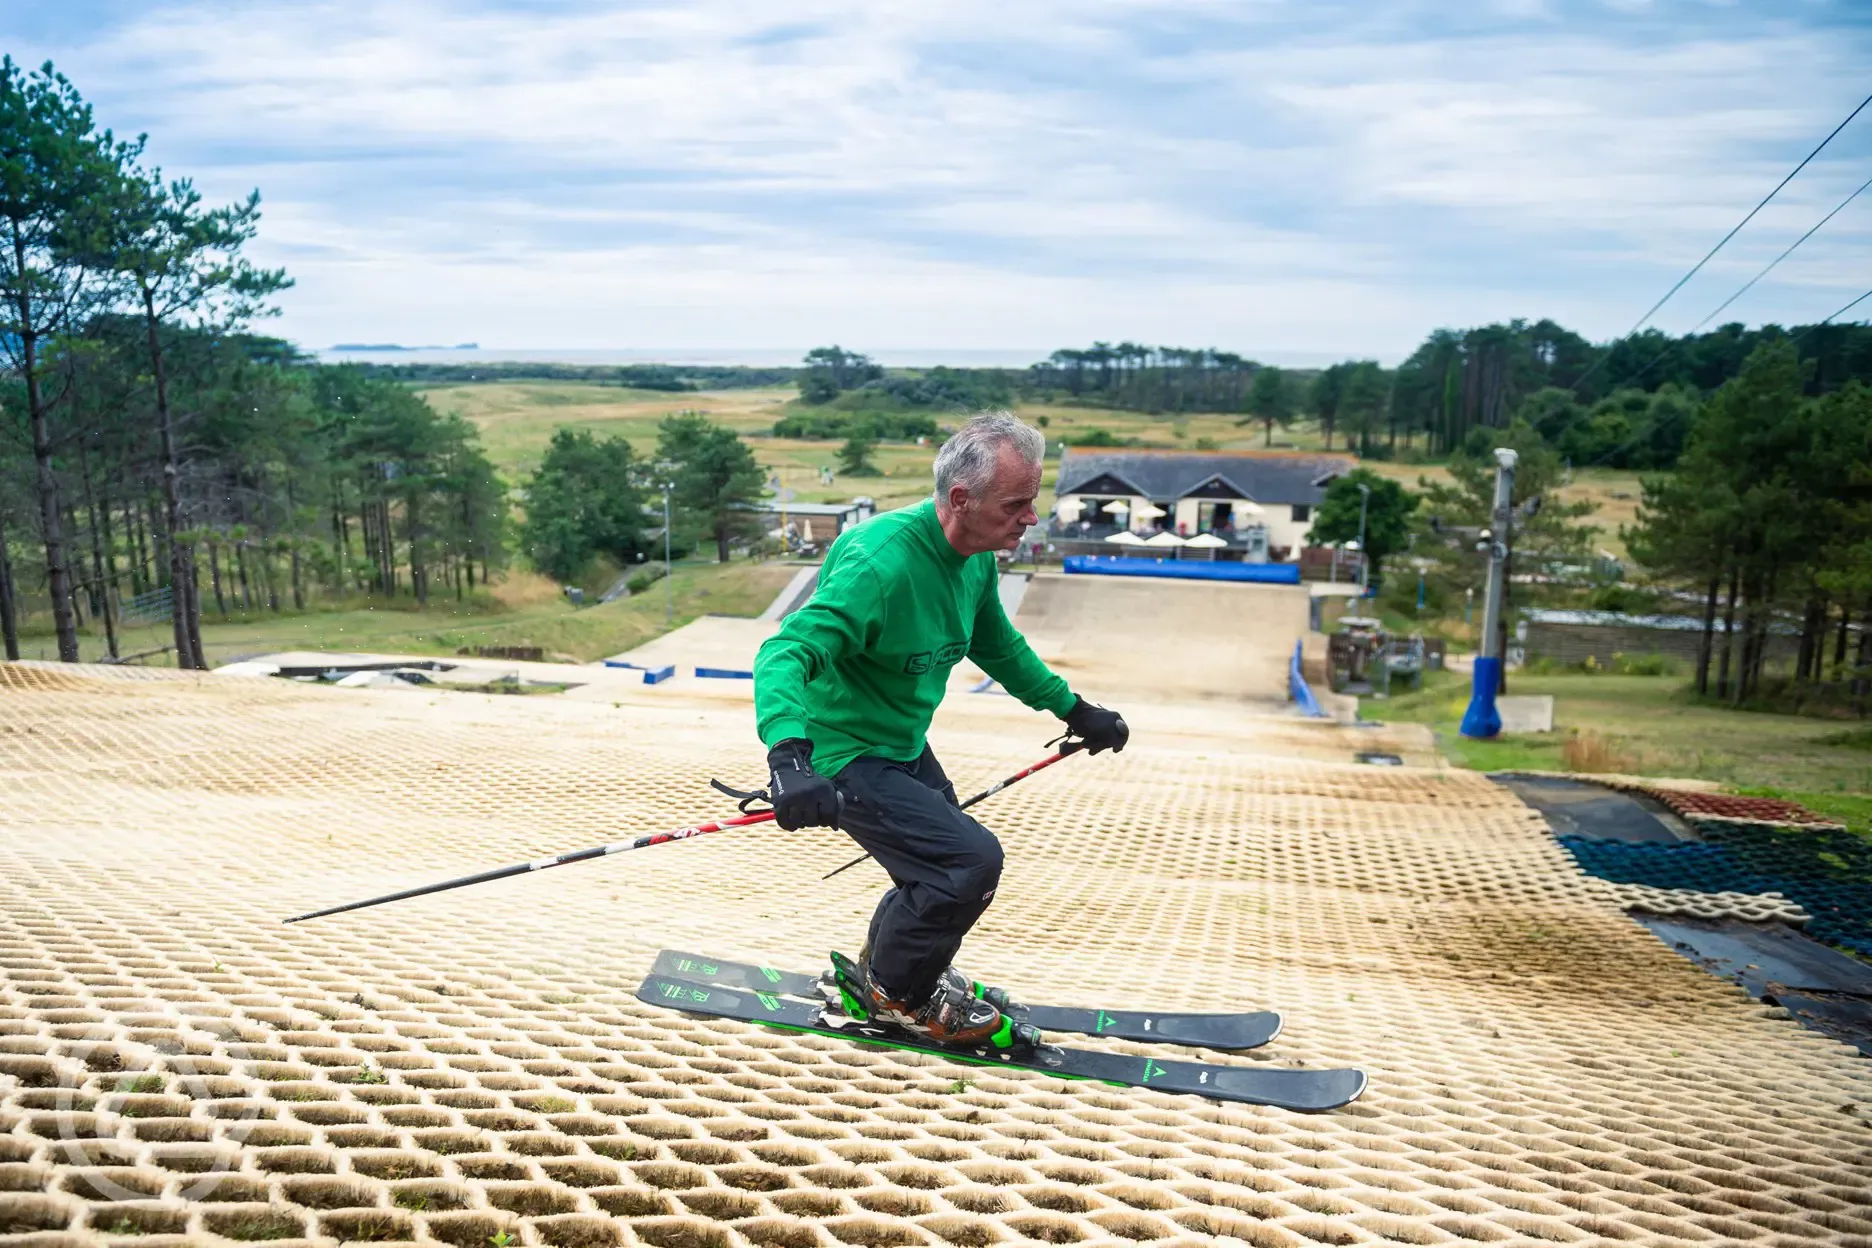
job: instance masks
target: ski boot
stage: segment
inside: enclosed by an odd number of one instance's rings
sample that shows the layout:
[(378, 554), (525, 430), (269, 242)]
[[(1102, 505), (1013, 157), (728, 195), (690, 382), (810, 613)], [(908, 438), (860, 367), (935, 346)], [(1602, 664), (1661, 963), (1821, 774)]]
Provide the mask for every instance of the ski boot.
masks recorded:
[(869, 977), (868, 969), (835, 952), (830, 956), (842, 1010), (856, 1022), (878, 1025), (945, 1048), (997, 1051), (1034, 1051), (1043, 1043), (1038, 1029), (1005, 1016), (997, 1006), (974, 995), (963, 977), (945, 974), (925, 1000), (914, 1002), (894, 1000)]
[[(954, 986), (966, 995), (988, 1002), (1005, 1015), (1017, 1012), (1021, 1009), (1005, 989), (977, 982), (952, 964), (943, 973), (944, 982)], [(869, 968), (871, 948), (868, 939), (859, 956), (858, 962), (861, 967)], [(821, 978), (828, 984), (833, 984), (836, 978), (834, 972), (827, 972)]]

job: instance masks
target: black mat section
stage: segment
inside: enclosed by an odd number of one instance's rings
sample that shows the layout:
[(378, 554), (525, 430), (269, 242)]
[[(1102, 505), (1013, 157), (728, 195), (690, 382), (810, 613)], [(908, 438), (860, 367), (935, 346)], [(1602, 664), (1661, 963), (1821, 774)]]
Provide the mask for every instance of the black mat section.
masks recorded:
[(1490, 776), (1543, 815), (1558, 836), (1572, 835), (1634, 843), (1669, 843), (1696, 839), (1694, 832), (1672, 812), (1652, 799), (1611, 790), (1593, 783), (1568, 779), (1506, 773)]
[(1872, 1057), (1872, 967), (1781, 924), (1636, 913), (1632, 916), (1678, 951), (1720, 977), (1739, 984), (1754, 997), (1788, 1009), (1807, 1026), (1858, 1047), (1861, 1052)]

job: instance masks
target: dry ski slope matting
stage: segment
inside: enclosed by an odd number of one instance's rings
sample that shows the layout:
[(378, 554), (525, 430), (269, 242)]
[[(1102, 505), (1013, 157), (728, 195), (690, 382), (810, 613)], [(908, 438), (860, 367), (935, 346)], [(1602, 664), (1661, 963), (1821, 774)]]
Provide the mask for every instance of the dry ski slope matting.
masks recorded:
[[(343, 690), (223, 677), (0, 663), (0, 1244), (412, 1241), (707, 1248), (1042, 1243), (1872, 1245), (1872, 1066), (1692, 967), (1624, 916), (1512, 795), (1477, 776), (1426, 767), (1372, 769), (1348, 761), (1385, 732), (1314, 725), (1207, 702), (1177, 712), (1138, 704), (1139, 737), (1122, 757), (1073, 758), (981, 808), (1010, 851), (1003, 891), (964, 951), (971, 971), (1056, 1003), (1284, 1010), (1286, 1033), (1265, 1049), (1210, 1060), (1366, 1068), (1372, 1087), (1348, 1109), (1310, 1116), (979, 1067), (659, 1010), (631, 993), (662, 945), (811, 968), (829, 943), (852, 948), (882, 880), (872, 865), (818, 882), (851, 848), (833, 832), (750, 829), (292, 927), (281, 916), (447, 875), (686, 823), (723, 809), (704, 778), (759, 779), (748, 706), (630, 691), (612, 703)], [(1003, 698), (955, 698), (933, 739), (965, 791), (1037, 757), (1049, 723)]]

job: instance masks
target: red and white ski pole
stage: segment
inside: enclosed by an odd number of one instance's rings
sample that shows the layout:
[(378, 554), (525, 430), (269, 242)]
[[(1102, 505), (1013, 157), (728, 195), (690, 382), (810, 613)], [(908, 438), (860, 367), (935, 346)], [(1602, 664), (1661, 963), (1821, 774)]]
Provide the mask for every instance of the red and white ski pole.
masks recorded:
[[(760, 810), (721, 820), (556, 855), (289, 917), (282, 922), (293, 923), (455, 889), (676, 841), (771, 821), (775, 818), (772, 810)], [(959, 804), (962, 810), (1055, 763), (1082, 748), (1079, 741), (1067, 741), (1054, 754), (1001, 781)], [(835, 874), (863, 861), (867, 854), (830, 873)]]
[(287, 924), (431, 894), (652, 846), (773, 820), (775, 814), (768, 810), (675, 830), (650, 834), (628, 841), (622, 841), (566, 853), (320, 910), (284, 919)]

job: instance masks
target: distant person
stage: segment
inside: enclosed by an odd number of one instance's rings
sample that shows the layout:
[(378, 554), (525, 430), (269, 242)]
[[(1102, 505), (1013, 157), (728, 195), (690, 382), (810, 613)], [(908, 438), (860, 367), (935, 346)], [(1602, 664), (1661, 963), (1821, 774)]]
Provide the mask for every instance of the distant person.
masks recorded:
[(934, 1043), (968, 1047), (1012, 1044), (1013, 1029), (951, 964), (965, 936), (994, 898), (1002, 870), (1003, 850), (992, 833), (958, 808), (953, 788), (925, 740), (952, 667), (966, 656), (1026, 705), (1059, 716), (1091, 753), (1125, 748), (1129, 729), (1120, 715), (1080, 698), (1038, 658), (1009, 621), (1000, 601), (995, 552), (1012, 550), (1036, 519), (1045, 445), (1039, 432), (1005, 412), (977, 416), (944, 444), (934, 462), (935, 497), (875, 518), (838, 536), (825, 560), (816, 592), (761, 648), (755, 664), (755, 706), (760, 737), (769, 747), (770, 795), (781, 828), (839, 827), (880, 863), (894, 881), (877, 906), (858, 962), (872, 1016)]

